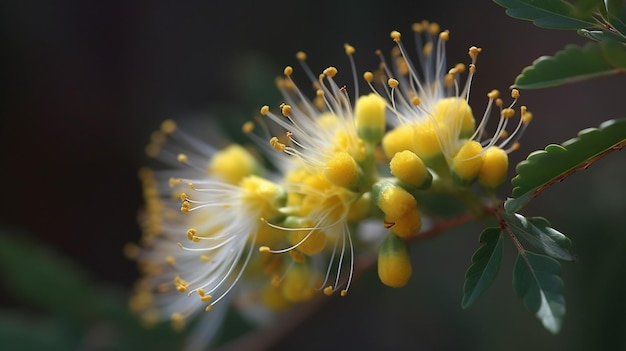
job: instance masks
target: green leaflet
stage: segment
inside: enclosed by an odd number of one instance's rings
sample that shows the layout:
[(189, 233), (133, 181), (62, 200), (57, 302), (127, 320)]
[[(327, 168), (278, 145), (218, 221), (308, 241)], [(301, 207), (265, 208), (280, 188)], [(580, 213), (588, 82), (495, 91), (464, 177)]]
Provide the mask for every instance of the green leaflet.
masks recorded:
[(575, 30), (594, 26), (596, 22), (590, 14), (584, 14), (579, 12), (570, 4), (561, 0), (494, 0), (495, 3), (506, 8), (506, 14), (514, 18), (534, 21), (532, 22), (539, 27), (554, 29), (571, 29)]
[(503, 242), (500, 228), (487, 228), (481, 233), (480, 238), (481, 246), (472, 257), (472, 263), (465, 274), (464, 293), (461, 307), (466, 308), (473, 304), (477, 299), (492, 283), (496, 277), (501, 264), (503, 253)]
[(569, 175), (579, 169), (594, 162), (601, 157), (617, 148), (621, 148), (626, 140), (626, 119), (605, 121), (599, 128), (591, 128), (580, 131), (577, 137), (569, 140), (560, 145), (549, 145), (543, 150), (535, 151), (528, 155), (527, 159), (519, 163), (516, 168), (517, 174), (511, 181), (513, 186), (512, 197), (506, 200), (504, 207), (508, 213), (516, 212), (541, 191), (545, 187)]
[(560, 276), (561, 272), (561, 267), (559, 262), (552, 258), (526, 251), (522, 251), (518, 256), (514, 267), (513, 282), (513, 287), (517, 295), (522, 298), (526, 307), (539, 318), (546, 329), (553, 333), (559, 333), (563, 318), (565, 314), (565, 300), (563, 295), (564, 285)]
[(533, 89), (550, 87), (623, 72), (626, 68), (626, 51), (621, 43), (610, 41), (605, 42), (589, 43), (583, 47), (572, 45), (566, 46), (564, 50), (557, 52), (554, 57), (543, 56), (534, 61), (532, 65), (524, 69), (515, 81), (514, 87), (524, 89)]
[(513, 214), (501, 213), (502, 218), (506, 220), (508, 228), (519, 238), (545, 254), (554, 258), (573, 262), (574, 258), (569, 251), (572, 242), (565, 235), (550, 227), (550, 223), (546, 219), (539, 217), (531, 217), (527, 218), (519, 214)]

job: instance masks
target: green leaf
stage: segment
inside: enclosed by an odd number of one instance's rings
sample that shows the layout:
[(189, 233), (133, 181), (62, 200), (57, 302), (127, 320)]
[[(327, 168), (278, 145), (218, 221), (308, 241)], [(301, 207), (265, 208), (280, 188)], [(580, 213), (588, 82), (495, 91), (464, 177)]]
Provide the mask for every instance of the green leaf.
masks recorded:
[[(14, 234), (22, 234), (12, 237), (5, 235), (0, 235), (0, 268), (8, 291), (21, 300), (49, 310), (69, 315), (82, 315), (86, 312), (83, 308), (88, 302), (92, 288), (87, 278), (86, 273), (67, 260), (43, 248), (32, 240), (20, 240), (28, 236), (15, 231)], [(3, 228), (3, 234), (7, 231)]]
[(560, 331), (563, 318), (565, 314), (564, 284), (560, 276), (561, 272), (561, 267), (558, 261), (549, 257), (532, 253), (533, 252), (524, 251), (519, 254), (514, 266), (513, 283), (513, 287), (517, 295), (522, 298), (526, 307), (539, 318), (546, 329), (553, 333), (557, 333)]
[(563, 234), (551, 227), (549, 222), (545, 219), (541, 217), (531, 217), (527, 218), (519, 214), (515, 214), (501, 213), (500, 215), (505, 219), (509, 228), (517, 237), (522, 239), (527, 243), (549, 256), (559, 259), (573, 262), (574, 258), (569, 251), (572, 242)]
[(472, 263), (465, 274), (464, 293), (461, 307), (466, 308), (473, 304), (477, 299), (492, 283), (496, 277), (501, 264), (503, 253), (503, 242), (500, 228), (487, 228), (481, 233), (480, 238), (481, 246), (474, 254), (471, 259)]
[[(618, 49), (613, 45), (608, 45), (604, 41), (599, 43), (589, 43), (583, 47), (572, 45), (566, 46), (564, 50), (557, 52), (554, 57), (543, 56), (534, 61), (532, 66), (526, 67), (516, 79), (513, 87), (525, 89), (536, 89), (561, 85), (598, 77), (623, 73), (626, 68), (626, 61), (621, 57), (616, 60), (612, 57)], [(622, 46), (621, 51), (625, 50)]]
[(546, 187), (572, 174), (577, 170), (588, 166), (603, 156), (624, 146), (626, 139), (626, 119), (605, 121), (599, 128), (590, 128), (579, 132), (578, 137), (569, 140), (560, 145), (549, 145), (543, 150), (533, 152), (528, 155), (527, 159), (519, 163), (516, 168), (517, 174), (511, 181), (513, 187), (512, 198), (507, 199), (504, 206), (507, 212), (511, 213), (516, 212)]
[(589, 15), (577, 14), (576, 9), (566, 2), (559, 0), (494, 0), (494, 2), (506, 8), (506, 14), (514, 18), (530, 20), (538, 27), (553, 29), (572, 29), (574, 30), (594, 26), (597, 22)]

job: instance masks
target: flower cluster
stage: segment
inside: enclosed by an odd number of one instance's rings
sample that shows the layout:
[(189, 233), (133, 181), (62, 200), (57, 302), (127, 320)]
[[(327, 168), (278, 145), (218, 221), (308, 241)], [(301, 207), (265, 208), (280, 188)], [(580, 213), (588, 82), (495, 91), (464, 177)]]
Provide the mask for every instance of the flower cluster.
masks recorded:
[[(429, 206), (425, 193), (464, 193), (477, 181), (488, 196), (504, 182), (508, 168), (508, 153), (518, 148), (518, 140), (532, 116), (525, 108), (513, 109), (520, 92), (512, 90), (512, 102), (505, 106), (497, 90), (487, 93), (487, 106), (478, 124), (469, 105), (470, 88), (481, 48), (469, 48), (470, 63), (446, 68), (445, 47), (450, 35), (436, 24), (423, 21), (414, 25), (418, 61), (411, 61), (398, 31), (391, 32), (391, 38), (396, 44), (389, 61), (380, 53), (380, 68), (362, 74), (370, 92), (360, 96), (352, 46), (345, 44), (354, 77), (353, 95), (339, 82), (338, 69), (329, 66), (316, 76), (306, 63), (306, 54), (299, 52), (296, 58), (313, 84), (312, 99), (294, 83), (294, 68), (287, 66), (277, 84), (285, 100), (274, 108), (263, 106), (255, 121), (245, 123), (243, 129), (257, 145), (256, 151), (236, 144), (218, 150), (179, 130), (173, 121), (166, 121), (153, 136), (146, 152), (170, 166), (161, 170), (142, 169), (140, 173), (146, 205), (141, 217), (144, 235), (140, 246), (128, 246), (128, 253), (137, 260), (144, 276), (137, 284), (130, 306), (150, 323), (169, 318), (178, 329), (192, 316), (213, 309), (224, 310), (229, 299), (249, 317), (261, 320), (298, 302), (308, 300), (318, 293), (347, 295), (353, 276), (356, 257), (378, 251), (378, 271), (381, 282), (391, 287), (403, 287), (413, 273), (407, 242), (422, 230), (423, 213)], [(488, 121), (494, 109), (500, 113), (494, 132), (487, 136)], [(205, 318), (219, 319), (215, 310)]]

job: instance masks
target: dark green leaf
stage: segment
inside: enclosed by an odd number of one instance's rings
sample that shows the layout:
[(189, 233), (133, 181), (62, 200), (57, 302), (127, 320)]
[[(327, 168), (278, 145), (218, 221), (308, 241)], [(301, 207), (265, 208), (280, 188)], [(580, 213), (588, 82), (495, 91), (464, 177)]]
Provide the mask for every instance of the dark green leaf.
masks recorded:
[(511, 181), (513, 186), (512, 197), (505, 202), (505, 208), (507, 212), (512, 213), (516, 212), (547, 186), (569, 175), (578, 169), (589, 165), (608, 153), (622, 147), (626, 139), (626, 119), (605, 121), (599, 128), (590, 128), (579, 132), (578, 137), (569, 140), (560, 145), (549, 145), (544, 150), (536, 151), (528, 155), (527, 159), (519, 163), (516, 168), (517, 174)]
[[(589, 43), (583, 47), (572, 45), (567, 46), (564, 50), (560, 51), (553, 57), (544, 56), (539, 58), (533, 62), (532, 66), (526, 67), (516, 79), (514, 87), (526, 89), (533, 89), (549, 87), (585, 80), (602, 76), (613, 75), (624, 71), (626, 67), (626, 61), (622, 60), (621, 57), (616, 60), (611, 57), (617, 49), (614, 45), (608, 45), (604, 42), (598, 43)], [(622, 46), (621, 50), (625, 50)]]
[(547, 255), (559, 259), (569, 261), (575, 260), (569, 251), (572, 242), (565, 235), (550, 227), (550, 223), (546, 219), (539, 217), (531, 217), (527, 218), (519, 214), (515, 214), (501, 213), (501, 215), (506, 221), (509, 228), (516, 236)]
[(506, 8), (507, 15), (515, 18), (533, 21), (534, 24), (539, 27), (554, 29), (577, 29), (590, 27), (596, 24), (593, 18), (588, 14), (577, 13), (576, 9), (572, 7), (569, 3), (559, 0), (493, 0), (498, 4)]
[(481, 247), (476, 251), (472, 257), (472, 263), (465, 274), (464, 293), (461, 307), (466, 308), (473, 304), (478, 297), (491, 285), (497, 275), (502, 261), (503, 251), (502, 238), (500, 234), (500, 228), (486, 228), (480, 236)]
[(513, 287), (517, 295), (522, 298), (526, 307), (539, 318), (546, 329), (553, 333), (558, 333), (561, 328), (562, 320), (565, 314), (564, 284), (560, 276), (561, 272), (561, 267), (559, 262), (553, 258), (524, 251), (519, 254), (514, 267), (513, 282)]

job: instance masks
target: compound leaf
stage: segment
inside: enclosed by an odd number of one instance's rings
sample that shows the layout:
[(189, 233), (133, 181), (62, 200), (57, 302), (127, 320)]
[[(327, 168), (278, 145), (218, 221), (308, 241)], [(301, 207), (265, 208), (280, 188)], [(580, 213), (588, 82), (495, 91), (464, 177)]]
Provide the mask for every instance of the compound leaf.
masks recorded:
[(501, 264), (503, 253), (503, 242), (500, 228), (487, 228), (481, 233), (480, 238), (481, 246), (472, 257), (472, 262), (465, 275), (464, 292), (462, 303), (462, 307), (466, 308), (473, 304), (478, 297), (491, 285), (497, 275)]
[(610, 152), (622, 148), (626, 142), (626, 119), (605, 121), (599, 128), (591, 128), (580, 131), (577, 137), (569, 140), (560, 145), (549, 145), (543, 150), (535, 151), (528, 155), (527, 159), (519, 163), (516, 168), (517, 174), (511, 181), (513, 186), (512, 197), (505, 202), (505, 208), (508, 213), (516, 212), (541, 191), (546, 187), (572, 174), (577, 170), (588, 166)]
[(549, 222), (545, 219), (541, 217), (531, 217), (527, 218), (519, 214), (513, 214), (501, 213), (500, 215), (506, 220), (508, 228), (519, 238), (549, 256), (559, 259), (573, 262), (574, 258), (569, 251), (572, 243), (568, 237), (551, 227)]
[[(520, 75), (516, 78), (514, 87), (524, 89), (534, 89), (551, 87), (598, 77), (623, 73), (626, 69), (626, 51), (622, 44), (612, 41), (589, 43), (582, 47), (571, 45), (566, 46), (564, 50), (557, 52), (555, 56), (543, 56), (535, 60), (531, 66), (524, 68)], [(584, 31), (590, 35), (595, 32)]]
[(549, 257), (532, 253), (533, 252), (524, 251), (519, 254), (514, 267), (513, 282), (513, 287), (517, 295), (522, 298), (526, 307), (539, 318), (546, 329), (555, 334), (559, 332), (565, 312), (564, 285), (560, 276), (561, 272), (561, 267), (558, 261)]
[(539, 27), (553, 29), (572, 29), (574, 30), (593, 26), (596, 24), (593, 18), (590, 14), (583, 14), (578, 11), (570, 4), (564, 1), (558, 0), (494, 0), (495, 3), (506, 8), (506, 14), (514, 18), (529, 20)]

